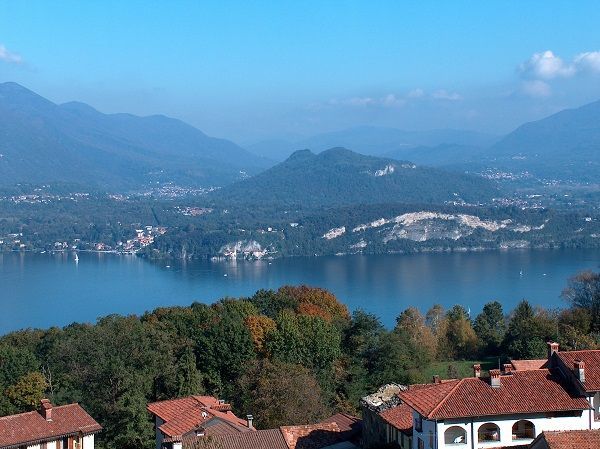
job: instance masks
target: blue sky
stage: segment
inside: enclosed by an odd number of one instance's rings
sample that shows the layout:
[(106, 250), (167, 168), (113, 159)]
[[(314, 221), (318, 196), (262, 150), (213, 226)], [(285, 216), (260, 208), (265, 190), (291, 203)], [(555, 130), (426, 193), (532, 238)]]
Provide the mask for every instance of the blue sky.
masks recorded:
[(294, 138), (357, 125), (392, 126), (405, 129), (462, 128), (503, 134), (524, 121), (540, 118), (557, 110), (600, 99), (600, 7), (596, 1), (418, 1), (197, 1), (0, 1), (0, 81), (17, 81), (56, 102), (82, 100), (105, 112), (130, 112), (143, 115), (161, 113), (186, 120), (208, 133), (244, 142), (275, 138)]

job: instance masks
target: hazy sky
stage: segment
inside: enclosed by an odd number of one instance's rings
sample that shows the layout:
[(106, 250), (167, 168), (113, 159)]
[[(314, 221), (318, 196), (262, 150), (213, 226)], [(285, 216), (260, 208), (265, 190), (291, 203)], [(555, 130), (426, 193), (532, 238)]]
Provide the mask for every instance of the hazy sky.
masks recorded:
[(596, 1), (326, 1), (128, 1), (0, 1), (0, 81), (17, 81), (56, 102), (81, 100), (104, 112), (130, 112), (143, 115), (161, 113), (186, 120), (209, 134), (230, 138), (243, 143), (261, 139), (302, 136), (363, 124), (399, 127), (404, 129), (461, 128), (503, 133), (522, 123), (562, 109), (600, 99), (600, 4)]

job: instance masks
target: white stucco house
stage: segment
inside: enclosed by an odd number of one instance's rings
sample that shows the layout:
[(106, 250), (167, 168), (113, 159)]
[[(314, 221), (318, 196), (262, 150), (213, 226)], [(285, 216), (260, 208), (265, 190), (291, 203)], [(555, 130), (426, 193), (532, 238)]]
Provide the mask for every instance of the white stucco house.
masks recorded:
[(94, 449), (94, 435), (103, 429), (79, 404), (71, 404), (54, 407), (48, 399), (42, 399), (39, 410), (25, 413), (0, 417), (0, 449)]
[(398, 394), (399, 405), (380, 413), (379, 421), (385, 428), (384, 442), (397, 444), (403, 449), (490, 449), (518, 447), (527, 447), (539, 439), (542, 433), (561, 431), (587, 431), (600, 428), (600, 350), (592, 350), (559, 352), (558, 343), (549, 343), (548, 358), (543, 360), (513, 361), (499, 369), (490, 370), (490, 377), (482, 377), (480, 365), (474, 365), (474, 377), (441, 381), (437, 376), (432, 383), (403, 387)]

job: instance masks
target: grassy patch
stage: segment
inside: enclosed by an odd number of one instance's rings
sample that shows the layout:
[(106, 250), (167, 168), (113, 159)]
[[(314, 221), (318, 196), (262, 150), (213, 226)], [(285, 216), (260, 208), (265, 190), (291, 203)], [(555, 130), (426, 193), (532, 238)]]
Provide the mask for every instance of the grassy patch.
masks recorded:
[(488, 357), (481, 360), (453, 361), (449, 361), (435, 362), (427, 369), (422, 373), (429, 382), (434, 375), (439, 375), (441, 379), (472, 377), (473, 375), (473, 365), (478, 363), (481, 364), (482, 370), (482, 376), (487, 375), (487, 371), (498, 367), (498, 359), (494, 357)]

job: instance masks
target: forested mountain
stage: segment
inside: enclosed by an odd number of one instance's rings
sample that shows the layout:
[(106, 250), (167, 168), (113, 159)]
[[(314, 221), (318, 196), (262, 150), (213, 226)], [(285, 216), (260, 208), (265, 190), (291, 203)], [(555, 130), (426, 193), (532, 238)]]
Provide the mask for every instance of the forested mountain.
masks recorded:
[(211, 194), (212, 200), (225, 204), (262, 204), (301, 205), (305, 207), (324, 207), (358, 204), (370, 204), (386, 202), (415, 203), (442, 203), (450, 201), (480, 202), (490, 200), (497, 192), (495, 186), (489, 181), (479, 177), (447, 172), (432, 168), (419, 167), (410, 162), (402, 162), (392, 159), (362, 155), (343, 148), (333, 148), (316, 155), (308, 150), (297, 151), (285, 161), (253, 177), (228, 186)]
[(253, 145), (252, 151), (276, 159), (297, 149), (308, 148), (317, 153), (331, 147), (344, 146), (363, 154), (384, 156), (431, 166), (452, 168), (460, 171), (497, 170), (518, 173), (527, 172), (538, 178), (552, 179), (573, 182), (596, 182), (600, 177), (600, 100), (574, 109), (567, 109), (543, 119), (525, 124), (500, 139), (488, 134), (458, 130), (404, 131), (392, 128), (365, 126), (317, 135), (295, 143), (276, 141)]
[(536, 174), (564, 179), (568, 177), (597, 182), (600, 177), (600, 100), (578, 108), (565, 110), (543, 119), (522, 125), (490, 148), (488, 157), (494, 159), (496, 163), (514, 168), (534, 171)]
[(15, 83), (0, 83), (0, 185), (10, 185), (20, 182), (34, 183), (57, 182), (71, 182), (99, 186), (110, 189), (135, 188), (150, 182), (172, 181), (193, 186), (222, 185), (242, 177), (240, 172), (255, 173), (265, 165), (264, 161), (229, 141), (210, 137), (186, 123), (163, 116), (140, 117), (128, 114), (103, 114), (85, 104), (75, 102), (58, 105)]

